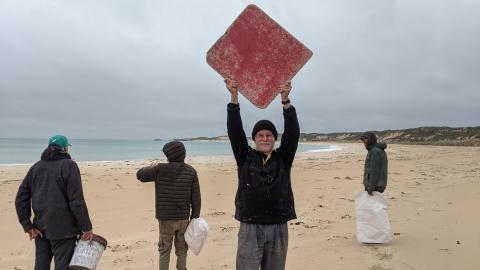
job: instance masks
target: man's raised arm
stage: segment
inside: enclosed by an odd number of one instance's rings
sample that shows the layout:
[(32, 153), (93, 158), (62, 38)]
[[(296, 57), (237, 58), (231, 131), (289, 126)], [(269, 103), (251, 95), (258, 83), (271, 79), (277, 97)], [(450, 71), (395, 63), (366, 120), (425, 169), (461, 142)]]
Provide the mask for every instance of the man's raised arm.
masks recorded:
[(249, 147), (247, 139), (244, 131), (242, 122), (240, 114), (240, 109), (238, 101), (238, 84), (235, 80), (225, 79), (226, 86), (229, 91), (231, 95), (231, 101), (227, 107), (227, 126), (228, 134), (233, 152), (238, 166), (244, 161), (247, 151)]
[(284, 126), (284, 131), (282, 135), (280, 148), (279, 146), (278, 151), (279, 153), (287, 164), (291, 165), (293, 162), (297, 148), (300, 134), (300, 130), (296, 112), (295, 108), (290, 104), (289, 94), (292, 88), (290, 80), (280, 87), (281, 93), (280, 91), (283, 106)]

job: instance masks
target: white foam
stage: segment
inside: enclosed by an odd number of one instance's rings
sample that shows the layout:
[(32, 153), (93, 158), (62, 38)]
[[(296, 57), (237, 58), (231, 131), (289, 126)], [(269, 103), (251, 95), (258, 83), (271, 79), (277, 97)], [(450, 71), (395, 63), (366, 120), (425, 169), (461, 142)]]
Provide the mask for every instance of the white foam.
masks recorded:
[(329, 152), (341, 150), (343, 149), (343, 147), (335, 145), (333, 145), (328, 148), (324, 149), (315, 149), (304, 151), (306, 153), (314, 153), (325, 152)]

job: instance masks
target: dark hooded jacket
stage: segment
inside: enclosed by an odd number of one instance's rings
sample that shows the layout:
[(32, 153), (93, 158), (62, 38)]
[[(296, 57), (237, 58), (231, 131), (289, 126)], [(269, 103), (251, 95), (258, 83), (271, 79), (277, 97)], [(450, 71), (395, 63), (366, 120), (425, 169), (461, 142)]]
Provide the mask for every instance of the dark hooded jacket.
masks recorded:
[(156, 218), (160, 220), (178, 220), (192, 218), (198, 218), (200, 214), (201, 202), (201, 197), (199, 183), (197, 174), (194, 168), (184, 162), (186, 152), (183, 143), (176, 141), (167, 143), (162, 150), (170, 163), (160, 163), (156, 165), (142, 168), (137, 172), (137, 179), (143, 182), (155, 182), (155, 194)]
[(385, 150), (388, 146), (384, 143), (377, 143), (376, 135), (371, 132), (368, 132), (363, 135), (368, 139), (368, 145), (366, 146), (368, 153), (365, 161), (363, 183), (365, 187), (366, 191), (370, 192), (374, 191), (376, 187), (387, 187), (388, 166), (388, 162), (387, 155)]
[[(31, 167), (19, 188), (16, 197), (15, 204), (19, 221), (24, 229), (26, 231), (35, 227), (40, 230), (45, 237), (50, 240), (56, 240), (74, 237), (84, 232), (90, 231), (92, 227), (83, 194), (80, 172), (77, 164), (73, 161), (68, 153), (63, 153), (60, 148), (55, 145), (51, 145), (42, 153), (41, 160), (36, 163)], [(33, 209), (34, 218), (32, 224), (31, 217), (31, 209)]]
[(280, 224), (296, 218), (290, 173), (292, 165), (298, 144), (300, 130), (295, 108), (293, 106), (283, 111), (284, 121), (284, 131), (281, 140), (281, 145), (271, 153), (271, 156), (265, 164), (263, 164), (264, 154), (253, 149), (249, 145), (244, 131), (240, 114), (240, 108), (238, 104), (230, 103), (227, 108), (227, 122), (228, 134), (236, 161), (238, 168), (238, 187), (235, 200), (236, 209), (235, 214), (235, 218), (242, 222), (254, 224)]

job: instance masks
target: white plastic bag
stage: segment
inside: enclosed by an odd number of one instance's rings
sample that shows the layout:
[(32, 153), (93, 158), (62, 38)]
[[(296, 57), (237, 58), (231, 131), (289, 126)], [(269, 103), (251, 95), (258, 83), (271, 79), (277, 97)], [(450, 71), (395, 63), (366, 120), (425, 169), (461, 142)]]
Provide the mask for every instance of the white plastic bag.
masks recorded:
[(206, 241), (208, 234), (208, 225), (206, 221), (202, 218), (197, 218), (191, 220), (187, 228), (184, 236), (190, 250), (196, 255), (198, 255)]
[(366, 191), (358, 192), (355, 197), (356, 207), (357, 238), (360, 243), (387, 243), (391, 241), (392, 237), (390, 224), (386, 210), (387, 208), (387, 201), (383, 194), (375, 191), (373, 192), (373, 196), (369, 195)]

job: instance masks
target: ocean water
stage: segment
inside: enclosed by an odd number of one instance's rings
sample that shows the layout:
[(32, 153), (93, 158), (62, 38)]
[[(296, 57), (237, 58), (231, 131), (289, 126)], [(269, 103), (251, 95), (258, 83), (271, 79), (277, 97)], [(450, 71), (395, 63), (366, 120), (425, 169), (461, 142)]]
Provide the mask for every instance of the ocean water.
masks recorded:
[[(69, 141), (72, 145), (69, 151), (73, 159), (77, 161), (103, 161), (134, 160), (164, 158), (162, 146), (169, 141), (139, 140), (92, 139), (91, 139), (73, 139)], [(0, 164), (31, 164), (39, 160), (42, 152), (46, 147), (47, 143), (47, 139), (0, 139)], [(184, 141), (188, 157), (203, 156), (233, 156), (229, 141)], [(334, 151), (340, 149), (338, 146), (332, 145), (306, 144), (300, 143), (297, 152), (315, 152)]]

